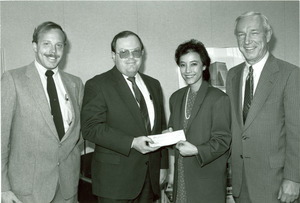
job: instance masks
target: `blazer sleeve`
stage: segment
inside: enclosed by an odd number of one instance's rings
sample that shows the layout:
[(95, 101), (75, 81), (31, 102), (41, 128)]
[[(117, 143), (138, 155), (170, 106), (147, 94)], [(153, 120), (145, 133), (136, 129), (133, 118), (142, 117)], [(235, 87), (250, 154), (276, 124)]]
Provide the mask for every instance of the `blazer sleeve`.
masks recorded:
[(287, 81), (285, 90), (284, 95), (284, 104), (285, 120), (286, 142), (285, 162), (284, 167), (284, 178), (296, 182), (300, 182), (300, 73), (299, 68), (294, 68), (289, 77)]
[(84, 93), (84, 87), (82, 82), (80, 78), (79, 85), (79, 91), (78, 98), (79, 96), (78, 101), (79, 101), (80, 109), (82, 108), (82, 104)]
[(1, 140), (1, 191), (3, 192), (11, 190), (10, 181), (9, 182), (8, 171), (8, 166), (10, 150), (10, 146), (11, 134), (10, 135), (14, 115), (16, 102), (16, 91), (13, 79), (10, 73), (9, 72), (5, 72), (2, 77), (1, 84)]
[(175, 100), (177, 100), (173, 97), (175, 97), (173, 93), (173, 96), (172, 94), (169, 100), (169, 105), (170, 115), (168, 124), (168, 128), (174, 128), (174, 112), (173, 112)]
[(215, 102), (211, 108), (212, 112), (211, 135), (209, 141), (203, 144), (196, 146), (198, 150), (198, 155), (196, 156), (202, 167), (207, 164), (215, 160), (222, 155), (227, 152), (230, 146), (231, 140), (231, 128), (230, 130), (231, 122), (231, 110), (229, 97), (227, 95), (223, 95)]
[[(84, 87), (83, 83), (81, 79), (78, 79), (78, 96), (77, 100), (78, 98), (78, 102), (80, 109), (80, 113), (82, 108), (82, 104), (84, 93)], [(79, 147), (81, 147), (84, 141), (82, 136), (82, 132), (80, 130), (80, 137), (76, 145)], [(79, 114), (78, 116), (80, 116)]]

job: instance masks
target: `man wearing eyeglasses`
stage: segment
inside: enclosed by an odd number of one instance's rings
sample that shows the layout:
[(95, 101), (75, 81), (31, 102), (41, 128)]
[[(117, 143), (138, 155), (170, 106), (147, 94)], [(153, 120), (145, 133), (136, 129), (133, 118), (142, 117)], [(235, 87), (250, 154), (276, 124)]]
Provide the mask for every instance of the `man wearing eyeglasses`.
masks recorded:
[(95, 150), (92, 163), (92, 174), (93, 192), (98, 198), (98, 202), (105, 203), (122, 202), (152, 202), (159, 198), (160, 191), (159, 186), (164, 180), (166, 176), (166, 169), (168, 165), (167, 150), (148, 146), (153, 141), (146, 136), (153, 134), (160, 134), (166, 127), (162, 90), (159, 81), (148, 76), (138, 72), (143, 62), (144, 51), (144, 47), (142, 42), (138, 35), (130, 31), (123, 31), (115, 36), (111, 44), (112, 58), (115, 64), (113, 68), (107, 72), (96, 76), (86, 82), (81, 116), (82, 120), (82, 129), (83, 137), (91, 142), (95, 143)]

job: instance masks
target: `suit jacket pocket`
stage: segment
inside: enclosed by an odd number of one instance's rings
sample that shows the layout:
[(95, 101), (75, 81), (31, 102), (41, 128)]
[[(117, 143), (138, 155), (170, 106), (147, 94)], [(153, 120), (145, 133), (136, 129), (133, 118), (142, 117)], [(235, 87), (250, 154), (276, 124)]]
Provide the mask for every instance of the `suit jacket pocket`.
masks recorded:
[(95, 150), (93, 158), (97, 161), (99, 162), (113, 164), (119, 164), (120, 162), (120, 155), (115, 154), (111, 153), (96, 152)]
[(284, 162), (285, 160), (283, 155), (272, 155), (274, 156), (270, 156), (269, 159), (270, 167), (273, 168), (279, 168), (284, 166)]
[(9, 176), (10, 182), (12, 189), (15, 194), (24, 195), (28, 195), (32, 194), (33, 189), (33, 185), (35, 169), (35, 164), (33, 163), (28, 163), (24, 162), (26, 163), (20, 163), (16, 165), (10, 165), (9, 170)]

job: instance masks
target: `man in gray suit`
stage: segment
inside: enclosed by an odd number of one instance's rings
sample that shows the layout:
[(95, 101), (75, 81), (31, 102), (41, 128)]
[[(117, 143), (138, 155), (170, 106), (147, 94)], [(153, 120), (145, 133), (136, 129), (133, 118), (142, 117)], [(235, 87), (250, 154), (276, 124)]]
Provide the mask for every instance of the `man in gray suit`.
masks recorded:
[(32, 44), (35, 55), (35, 61), (26, 66), (5, 72), (1, 80), (2, 92), (1, 96), (2, 102), (1, 127), (1, 187), (2, 203), (9, 203), (13, 202), (34, 203), (48, 202), (55, 203), (70, 203), (77, 202), (77, 190), (80, 166), (80, 151), (78, 147), (80, 143), (80, 110), (83, 94), (83, 84), (81, 79), (62, 71), (58, 67), (64, 54), (67, 38), (65, 33), (60, 26), (52, 22), (45, 22), (38, 26), (34, 31)]
[(247, 61), (231, 69), (228, 74), (227, 79), (226, 91), (231, 100), (232, 110), (232, 179), (233, 195), (237, 203), (241, 202), (246, 203), (251, 202), (256, 203), (299, 202), (300, 174), (300, 76), (298, 67), (276, 58), (269, 52), (268, 47), (272, 34), (272, 30), (266, 17), (260, 13), (252, 12), (248, 12), (237, 18), (236, 23), (235, 32), (239, 48)]

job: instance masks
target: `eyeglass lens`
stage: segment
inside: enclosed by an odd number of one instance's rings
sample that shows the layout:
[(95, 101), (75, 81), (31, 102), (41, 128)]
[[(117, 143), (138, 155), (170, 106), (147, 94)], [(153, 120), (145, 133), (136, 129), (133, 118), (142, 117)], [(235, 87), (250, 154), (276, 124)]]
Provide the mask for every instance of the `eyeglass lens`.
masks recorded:
[(142, 54), (142, 51), (138, 49), (136, 50), (131, 51), (129, 50), (123, 50), (118, 53), (120, 57), (120, 58), (124, 59), (122, 58), (129, 58), (130, 56), (130, 52), (134, 58), (140, 58)]

